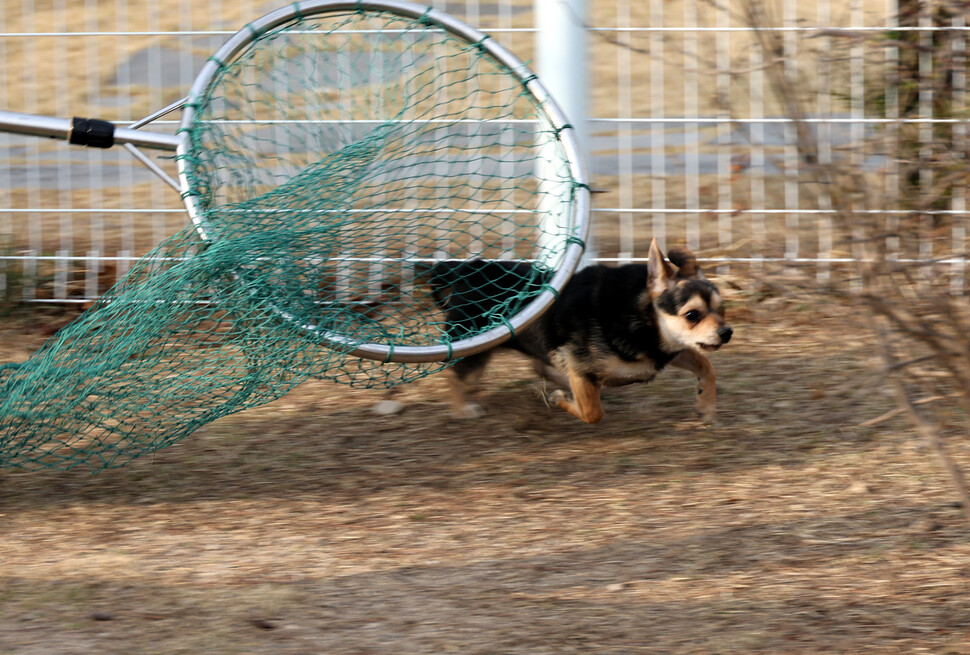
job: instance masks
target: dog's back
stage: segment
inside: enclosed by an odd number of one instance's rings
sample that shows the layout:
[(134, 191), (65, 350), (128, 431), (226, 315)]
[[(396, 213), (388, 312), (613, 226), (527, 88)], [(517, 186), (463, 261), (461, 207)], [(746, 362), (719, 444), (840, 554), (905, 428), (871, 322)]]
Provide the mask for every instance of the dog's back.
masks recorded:
[(659, 347), (660, 339), (646, 290), (647, 266), (642, 264), (630, 264), (618, 267), (595, 265), (582, 269), (569, 281), (556, 302), (521, 339), (526, 353), (550, 363), (550, 353), (567, 348), (583, 359), (598, 358), (606, 351), (614, 353), (621, 359), (636, 360), (647, 357), (661, 369), (673, 357)]
[(496, 313), (513, 314), (524, 300), (531, 299), (549, 279), (550, 273), (527, 262), (477, 259), (464, 261), (445, 261), (438, 263), (432, 268), (430, 282), (435, 302), (447, 313), (448, 333), (449, 339), (458, 339), (481, 331), (494, 322)]

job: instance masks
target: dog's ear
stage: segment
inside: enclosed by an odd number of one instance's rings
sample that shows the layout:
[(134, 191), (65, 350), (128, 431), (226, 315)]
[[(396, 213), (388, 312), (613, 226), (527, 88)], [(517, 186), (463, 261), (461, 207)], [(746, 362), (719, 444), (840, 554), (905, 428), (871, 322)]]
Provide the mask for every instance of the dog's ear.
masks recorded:
[(669, 250), (667, 254), (668, 258), (677, 268), (676, 278), (694, 278), (705, 279), (701, 270), (697, 265), (696, 257), (692, 251), (686, 248), (677, 248)]
[(666, 261), (660, 251), (655, 238), (653, 238), (650, 248), (648, 259), (648, 274), (647, 285), (648, 289), (652, 295), (659, 295), (665, 291), (669, 283), (676, 275), (676, 271), (674, 267)]

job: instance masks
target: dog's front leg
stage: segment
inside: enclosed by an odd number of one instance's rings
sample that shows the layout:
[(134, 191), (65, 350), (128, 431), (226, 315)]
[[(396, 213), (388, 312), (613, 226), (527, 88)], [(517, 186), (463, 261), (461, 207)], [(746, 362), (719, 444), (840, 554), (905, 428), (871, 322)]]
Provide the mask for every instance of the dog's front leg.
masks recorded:
[(593, 380), (570, 369), (568, 378), (571, 394), (560, 390), (556, 391), (549, 397), (550, 401), (586, 423), (596, 423), (602, 419), (604, 412), (601, 404), (600, 385)]
[(714, 422), (716, 407), (716, 393), (715, 370), (709, 359), (698, 351), (692, 350), (685, 350), (680, 353), (671, 361), (672, 365), (694, 372), (698, 380), (698, 391), (697, 410), (705, 422)]

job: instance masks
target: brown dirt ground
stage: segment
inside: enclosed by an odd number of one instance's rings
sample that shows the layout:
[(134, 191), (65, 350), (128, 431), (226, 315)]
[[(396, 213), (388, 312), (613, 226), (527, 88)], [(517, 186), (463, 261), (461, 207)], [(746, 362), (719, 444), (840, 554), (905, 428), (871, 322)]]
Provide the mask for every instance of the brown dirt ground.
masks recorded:
[[(484, 389), (487, 417), (469, 422), (450, 419), (441, 375), (401, 390), (408, 410), (394, 417), (376, 417), (368, 410), (383, 394), (312, 382), (273, 404), (219, 420), (167, 450), (104, 473), (0, 470), (0, 653), (124, 653), (559, 654), (576, 653), (970, 653), (970, 531), (935, 460), (899, 416), (863, 426), (893, 408), (873, 367), (871, 342), (851, 308), (822, 301), (744, 298), (737, 294), (733, 316), (737, 339), (714, 356), (721, 391), (718, 425), (705, 428), (693, 419), (693, 382), (684, 371), (669, 371), (651, 385), (609, 391), (604, 423), (590, 427), (542, 404), (524, 365), (510, 355), (492, 367)], [(0, 360), (24, 359), (67, 316), (49, 308), (46, 314), (13, 313), (0, 321)], [(954, 457), (965, 466), (970, 462), (970, 444), (953, 441)]]

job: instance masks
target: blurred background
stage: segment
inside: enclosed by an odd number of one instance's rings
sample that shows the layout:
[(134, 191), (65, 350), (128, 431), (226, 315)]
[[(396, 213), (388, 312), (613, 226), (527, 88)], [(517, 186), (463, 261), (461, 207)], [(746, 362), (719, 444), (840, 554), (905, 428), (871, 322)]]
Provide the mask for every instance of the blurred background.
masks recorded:
[[(799, 154), (794, 118), (772, 89), (767, 70), (776, 64), (799, 90), (803, 121), (817, 145), (820, 162), (851, 162), (881, 204), (860, 203), (855, 211), (880, 223), (887, 256), (898, 261), (934, 262), (956, 291), (962, 290), (966, 271), (966, 190), (949, 173), (966, 148), (966, 17), (958, 6), (905, 0), (781, 0), (767, 6), (687, 0), (594, 0), (568, 8), (585, 39), (567, 45), (588, 68), (579, 110), (573, 107), (571, 119), (586, 126), (588, 162), (595, 191), (593, 257), (606, 263), (643, 259), (652, 236), (669, 245), (689, 245), (724, 273), (745, 275), (773, 262), (803, 268), (824, 281), (851, 256), (833, 228), (832, 203), (820, 186), (806, 183), (806, 160)], [(133, 0), (3, 0), (0, 9), (0, 107), (12, 111), (133, 122), (183, 97), (203, 62), (232, 32), (278, 5), (254, 0), (158, 3)], [(123, 150), (88, 151), (34, 138), (0, 134), (0, 300), (83, 304), (104, 292), (136, 259), (187, 223), (179, 196)], [(484, 30), (534, 67), (543, 63), (536, 40), (558, 38), (540, 5), (524, 0), (490, 2), (434, 2), (434, 6)], [(777, 45), (769, 54), (751, 29), (752, 12)], [(151, 126), (156, 131), (175, 130), (177, 112)]]

